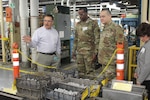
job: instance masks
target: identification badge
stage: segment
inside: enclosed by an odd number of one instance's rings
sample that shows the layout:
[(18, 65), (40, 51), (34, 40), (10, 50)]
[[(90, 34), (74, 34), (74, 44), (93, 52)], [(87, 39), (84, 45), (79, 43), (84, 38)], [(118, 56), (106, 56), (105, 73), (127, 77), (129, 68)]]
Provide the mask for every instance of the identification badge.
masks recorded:
[(145, 52), (145, 48), (142, 48), (140, 52), (143, 53)]
[(86, 31), (88, 28), (86, 27), (82, 27), (82, 31)]

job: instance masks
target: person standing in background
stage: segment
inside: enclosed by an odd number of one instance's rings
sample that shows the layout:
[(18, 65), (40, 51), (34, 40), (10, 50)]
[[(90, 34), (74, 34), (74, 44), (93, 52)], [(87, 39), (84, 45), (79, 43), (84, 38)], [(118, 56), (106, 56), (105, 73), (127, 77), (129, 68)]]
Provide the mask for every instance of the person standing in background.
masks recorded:
[(148, 100), (150, 100), (150, 24), (146, 23), (142, 23), (137, 27), (136, 32), (136, 36), (140, 37), (140, 40), (145, 43), (144, 44), (143, 47), (142, 45), (138, 53), (137, 58), (137, 67), (135, 71), (134, 76), (136, 79), (136, 84), (139, 85), (145, 85), (148, 93)]
[[(103, 70), (105, 66), (106, 66), (113, 54), (116, 49), (117, 42), (118, 43), (124, 43), (124, 36), (123, 29), (117, 24), (112, 21), (111, 12), (110, 13), (109, 9), (102, 9), (102, 11), (100, 13), (100, 20), (101, 22), (104, 26), (103, 30), (101, 31), (100, 38), (99, 46), (98, 51), (99, 49), (98, 54), (98, 61), (102, 66), (102, 70)], [(106, 71), (105, 71), (103, 75), (104, 77), (109, 79), (110, 80), (114, 78), (115, 78), (116, 74), (116, 59), (114, 58), (111, 62), (109, 66)]]
[(100, 32), (100, 30), (97, 22), (93, 20), (88, 16), (88, 12), (86, 7), (83, 7), (79, 8), (78, 12), (80, 19), (80, 20), (76, 25), (75, 36), (74, 40), (74, 44), (73, 48), (72, 57), (78, 59), (76, 60), (78, 69), (79, 75), (81, 74), (85, 75), (90, 74), (94, 71), (94, 69), (92, 65), (93, 61), (95, 58), (98, 52), (98, 47)]
[[(56, 29), (55, 30), (52, 26), (54, 22), (54, 17), (51, 15), (45, 15), (44, 18), (43, 23), (44, 25), (36, 30), (35, 31), (32, 37), (32, 38), (29, 36), (24, 36), (23, 38), (24, 42), (28, 43), (29, 45), (29, 47), (37, 48), (37, 63), (47, 66), (51, 66), (56, 63), (55, 58), (57, 54), (57, 58), (58, 56), (60, 61), (60, 59), (61, 47), (59, 35)], [(45, 68), (41, 67), (43, 66), (37, 65), (38, 67), (38, 71), (41, 72), (45, 71)]]

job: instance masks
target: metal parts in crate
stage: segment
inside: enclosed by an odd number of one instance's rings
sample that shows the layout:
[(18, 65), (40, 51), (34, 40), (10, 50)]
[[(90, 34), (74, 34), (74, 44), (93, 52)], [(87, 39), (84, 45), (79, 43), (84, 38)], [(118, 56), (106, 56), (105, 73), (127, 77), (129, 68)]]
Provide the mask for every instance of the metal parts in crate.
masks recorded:
[(68, 69), (61, 69), (61, 73), (62, 71), (65, 75), (65, 78), (70, 77), (78, 77), (78, 73), (76, 68), (74, 67), (72, 67)]
[(62, 82), (68, 85), (74, 86), (77, 87), (85, 89), (84, 90), (82, 94), (81, 100), (83, 100), (88, 97), (95, 97), (99, 95), (100, 91), (101, 85), (99, 85), (99, 82), (95, 80), (84, 79), (80, 78), (81, 79), (73, 78), (68, 78), (66, 79)]
[(25, 100), (23, 98), (12, 94), (1, 91), (0, 92), (0, 100)]
[(21, 96), (25, 98), (27, 98), (27, 100), (42, 100), (45, 96), (45, 90), (47, 86), (51, 85), (51, 78), (48, 76), (40, 74), (40, 76), (36, 75), (32, 75), (28, 74), (29, 75), (24, 75), (19, 78), (16, 79), (17, 95)]
[[(112, 85), (111, 87), (112, 84), (111, 84), (108, 86), (103, 87), (103, 90), (102, 97), (107, 99), (110, 100), (120, 100), (121, 97), (121, 100), (144, 100), (144, 99), (146, 95), (146, 93), (145, 86), (135, 85), (133, 84), (131, 87), (131, 91), (125, 91), (127, 90), (123, 91), (123, 90), (112, 89)], [(127, 87), (121, 87), (125, 89)], [(131, 85), (126, 85), (129, 86)]]
[(83, 88), (79, 88), (72, 86), (61, 83), (58, 83), (54, 84), (49, 87), (47, 87), (46, 91), (47, 95), (46, 93), (46, 98), (50, 100), (80, 100), (81, 97), (84, 90)]

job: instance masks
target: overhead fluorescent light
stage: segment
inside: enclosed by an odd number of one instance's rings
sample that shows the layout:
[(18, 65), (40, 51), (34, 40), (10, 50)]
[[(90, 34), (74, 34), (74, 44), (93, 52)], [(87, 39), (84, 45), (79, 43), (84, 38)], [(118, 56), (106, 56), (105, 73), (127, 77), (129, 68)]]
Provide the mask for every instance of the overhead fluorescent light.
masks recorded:
[(132, 8), (137, 7), (136, 5), (127, 5), (128, 8)]
[(112, 3), (114, 4), (112, 5), (107, 4), (106, 7), (110, 9), (113, 9), (120, 10), (120, 7), (117, 7), (116, 4)]

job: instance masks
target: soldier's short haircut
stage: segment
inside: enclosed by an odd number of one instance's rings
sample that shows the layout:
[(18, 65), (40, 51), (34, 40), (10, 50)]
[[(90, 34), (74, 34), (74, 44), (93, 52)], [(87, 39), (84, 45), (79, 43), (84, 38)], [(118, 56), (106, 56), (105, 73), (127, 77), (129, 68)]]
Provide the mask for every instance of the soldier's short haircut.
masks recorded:
[(87, 13), (88, 12), (87, 7), (80, 7), (79, 10), (82, 10)]
[(111, 10), (110, 12), (109, 8), (104, 8), (100, 11), (107, 11), (109, 15), (110, 14), (111, 16)]
[(136, 29), (136, 34), (138, 37), (148, 35), (146, 36), (150, 37), (150, 24), (144, 22), (140, 24)]

